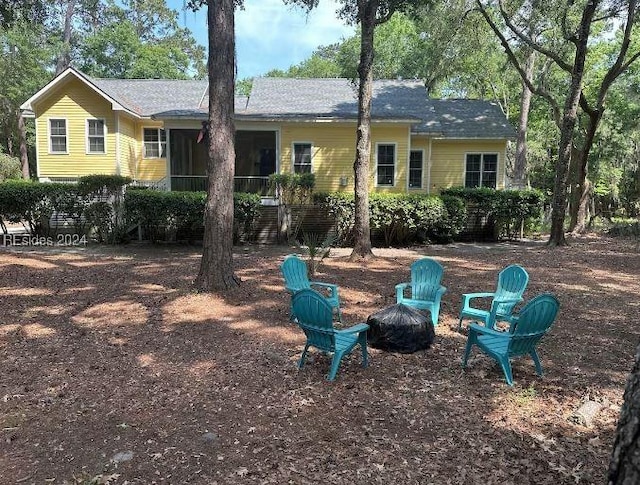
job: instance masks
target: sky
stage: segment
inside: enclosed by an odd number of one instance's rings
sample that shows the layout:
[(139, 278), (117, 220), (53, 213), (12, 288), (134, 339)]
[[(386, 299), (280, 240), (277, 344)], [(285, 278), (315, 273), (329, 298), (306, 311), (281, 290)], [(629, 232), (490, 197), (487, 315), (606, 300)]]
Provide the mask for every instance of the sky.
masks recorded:
[[(245, 0), (245, 9), (236, 11), (236, 47), (238, 59), (238, 79), (263, 75), (270, 70), (276, 68), (284, 70), (306, 59), (318, 46), (332, 44), (352, 35), (355, 31), (354, 27), (345, 25), (336, 15), (339, 4), (336, 0), (320, 0), (318, 8), (308, 14), (303, 9), (287, 5), (281, 0)], [(182, 13), (183, 0), (167, 0), (169, 6), (181, 12), (180, 23), (190, 29), (198, 42), (203, 45), (207, 46), (206, 8), (195, 14), (191, 12)]]

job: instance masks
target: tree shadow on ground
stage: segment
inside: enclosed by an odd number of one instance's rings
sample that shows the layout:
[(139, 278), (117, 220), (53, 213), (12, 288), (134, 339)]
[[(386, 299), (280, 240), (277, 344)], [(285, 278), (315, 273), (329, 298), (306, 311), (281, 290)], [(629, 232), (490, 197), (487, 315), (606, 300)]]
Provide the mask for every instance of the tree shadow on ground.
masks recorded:
[[(345, 360), (334, 384), (324, 381), (330, 362), (317, 352), (301, 372), (296, 367), (304, 336), (288, 319), (289, 297), (283, 289), (278, 266), (290, 248), (238, 249), (235, 263), (244, 285), (224, 296), (195, 294), (190, 286), (199, 261), (198, 249), (139, 247), (78, 252), (1, 252), (3, 316), (0, 335), (3, 437), (0, 447), (0, 476), (6, 481), (71, 480), (73, 476), (117, 473), (116, 482), (143, 483), (162, 478), (178, 483), (237, 483), (242, 481), (264, 483), (388, 483), (399, 479), (406, 483), (603, 483), (619, 404), (638, 333), (629, 323), (637, 312), (638, 282), (629, 276), (640, 273), (637, 260), (621, 257), (607, 241), (572, 246), (563, 252), (519, 247), (490, 251), (443, 247), (379, 252), (383, 256), (363, 266), (347, 262), (339, 251), (323, 265), (317, 279), (339, 283), (346, 322), (354, 323), (394, 301), (393, 285), (407, 280), (410, 261), (429, 254), (444, 263), (446, 295), (434, 347), (408, 356), (371, 350), (371, 367), (362, 369), (357, 352)], [(517, 360), (514, 366), (515, 388), (509, 388), (492, 360), (475, 353), (466, 372), (459, 366), (466, 337), (455, 331), (461, 293), (492, 288), (498, 269), (514, 262), (524, 265), (532, 277), (526, 297), (552, 290), (562, 300), (559, 321), (540, 346), (546, 377), (538, 378), (529, 359)], [(608, 403), (591, 430), (572, 424), (567, 419), (586, 397)], [(133, 452), (130, 461), (113, 462), (118, 452)]]

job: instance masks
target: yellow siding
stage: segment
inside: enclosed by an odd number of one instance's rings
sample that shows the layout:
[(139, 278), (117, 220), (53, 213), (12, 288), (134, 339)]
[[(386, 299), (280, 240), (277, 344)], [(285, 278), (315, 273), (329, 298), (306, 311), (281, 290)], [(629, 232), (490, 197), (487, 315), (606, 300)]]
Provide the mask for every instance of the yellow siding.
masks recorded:
[(136, 138), (136, 120), (124, 114), (119, 114), (119, 161), (121, 174), (135, 179), (137, 174), (136, 165), (138, 154), (138, 142)]
[(167, 162), (166, 158), (143, 158), (143, 132), (144, 128), (163, 128), (163, 123), (159, 121), (149, 120), (141, 120), (136, 125), (136, 135), (138, 148), (136, 152), (136, 177), (138, 180), (151, 181), (159, 181), (167, 176)]
[(430, 193), (438, 193), (441, 188), (464, 185), (465, 159), (467, 153), (498, 153), (497, 189), (504, 189), (505, 159), (506, 142), (502, 140), (433, 140), (431, 155)]
[[(77, 79), (73, 79), (54, 89), (41, 103), (35, 104), (39, 177), (74, 177), (97, 173), (108, 174), (116, 174), (116, 152), (115, 119), (114, 114), (109, 103)], [(86, 119), (104, 119), (106, 127), (105, 154), (87, 154), (87, 144)], [(61, 118), (67, 121), (67, 154), (49, 154), (49, 118)]]
[[(312, 169), (316, 176), (316, 192), (353, 191), (353, 165), (355, 158), (356, 123), (320, 123), (298, 124), (288, 123), (281, 126), (280, 172), (284, 173), (293, 171), (292, 151), (294, 142), (312, 143)], [(408, 155), (409, 125), (376, 124), (372, 126), (372, 148), (370, 170), (370, 187), (372, 191), (387, 192), (403, 192), (406, 188), (406, 170)], [(391, 143), (396, 145), (396, 160), (395, 183), (394, 187), (375, 187), (376, 155), (375, 157), (376, 143)], [(340, 187), (340, 177), (348, 177), (347, 186)]]

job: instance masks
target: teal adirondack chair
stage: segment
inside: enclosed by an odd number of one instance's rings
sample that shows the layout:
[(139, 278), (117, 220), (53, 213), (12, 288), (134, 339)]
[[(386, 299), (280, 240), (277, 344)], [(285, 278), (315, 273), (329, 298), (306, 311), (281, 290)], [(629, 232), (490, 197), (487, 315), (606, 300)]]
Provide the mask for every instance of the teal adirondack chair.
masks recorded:
[(530, 355), (534, 362), (537, 374), (542, 376), (542, 368), (536, 349), (536, 345), (549, 329), (555, 320), (559, 307), (559, 301), (552, 294), (543, 294), (537, 296), (528, 302), (514, 319), (508, 331), (501, 332), (473, 323), (469, 326), (469, 334), (464, 355), (462, 361), (462, 366), (466, 367), (469, 355), (473, 346), (477, 346), (485, 353), (498, 362), (501, 366), (508, 385), (513, 386), (512, 370), (509, 358), (524, 355)]
[(330, 382), (335, 379), (342, 358), (347, 355), (359, 344), (361, 348), (363, 367), (367, 367), (368, 363), (367, 346), (367, 332), (369, 325), (361, 323), (344, 330), (337, 330), (333, 328), (332, 307), (324, 297), (313, 289), (304, 289), (297, 292), (293, 297), (293, 308), (297, 323), (305, 333), (307, 340), (301, 357), (298, 364), (298, 369), (303, 367), (309, 347), (314, 347), (324, 352), (333, 353), (331, 367), (327, 378)]
[(288, 255), (280, 266), (285, 282), (286, 289), (292, 296), (290, 318), (293, 322), (295, 315), (293, 308), (293, 296), (299, 291), (303, 289), (312, 289), (313, 286), (327, 289), (329, 294), (324, 296), (331, 307), (336, 311), (338, 321), (342, 322), (338, 289), (337, 285), (308, 280), (308, 269), (306, 263), (295, 255)]
[[(525, 269), (518, 265), (510, 265), (499, 272), (497, 287), (495, 292), (463, 294), (462, 307), (459, 318), (458, 330), (461, 329), (463, 318), (467, 318), (482, 321), (489, 328), (493, 328), (496, 321), (504, 321), (512, 323), (512, 313), (515, 305), (523, 300), (522, 296), (528, 284), (529, 276)], [(492, 298), (491, 306), (490, 310), (482, 310), (471, 306), (472, 300), (479, 298)]]
[[(414, 308), (424, 310), (429, 310), (433, 325), (437, 326), (442, 295), (448, 290), (440, 284), (443, 274), (443, 267), (436, 261), (430, 258), (424, 258), (411, 263), (411, 283), (401, 283), (395, 286), (397, 304), (401, 303)], [(404, 293), (407, 288), (411, 288), (411, 297), (406, 297)]]

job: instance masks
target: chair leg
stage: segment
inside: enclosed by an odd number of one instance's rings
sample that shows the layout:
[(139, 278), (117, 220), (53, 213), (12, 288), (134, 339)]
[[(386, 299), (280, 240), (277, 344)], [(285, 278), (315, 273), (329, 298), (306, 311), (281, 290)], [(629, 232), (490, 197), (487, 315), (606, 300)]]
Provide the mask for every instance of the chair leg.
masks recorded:
[(327, 377), (327, 380), (332, 381), (334, 380), (337, 374), (341, 361), (343, 354), (336, 352), (333, 355), (330, 372), (329, 373)]
[(295, 320), (293, 308), (293, 301), (291, 301), (290, 308), (290, 322), (294, 322)]
[(300, 359), (298, 363), (298, 369), (300, 369), (302, 368), (304, 364), (306, 359), (307, 353), (309, 346), (309, 344), (306, 344), (304, 348), (303, 352)]
[(430, 307), (431, 320), (434, 327), (438, 325), (439, 312), (439, 308)]
[(362, 356), (362, 365), (365, 369), (368, 365), (368, 355), (367, 344), (366, 333), (364, 333), (360, 335), (359, 339), (359, 343), (361, 348)]
[(342, 322), (342, 317), (340, 307), (338, 303), (337, 309), (336, 307), (338, 320), (341, 324)]
[(469, 356), (473, 345), (475, 342), (475, 333), (470, 333), (469, 337), (468, 337), (464, 355), (463, 356), (462, 363), (462, 367), (466, 369), (468, 358)]
[(501, 366), (506, 379), (507, 383), (509, 386), (513, 386), (512, 368), (511, 367), (510, 361), (508, 356), (503, 356), (498, 359), (498, 360)]
[(543, 370), (540, 361), (539, 357), (535, 348), (531, 350), (530, 354), (534, 362), (536, 370), (536, 372), (538, 376), (542, 376), (543, 374)]
[(463, 318), (463, 316), (464, 315), (460, 314), (459, 321), (457, 329), (459, 331), (461, 331), (462, 322)]

